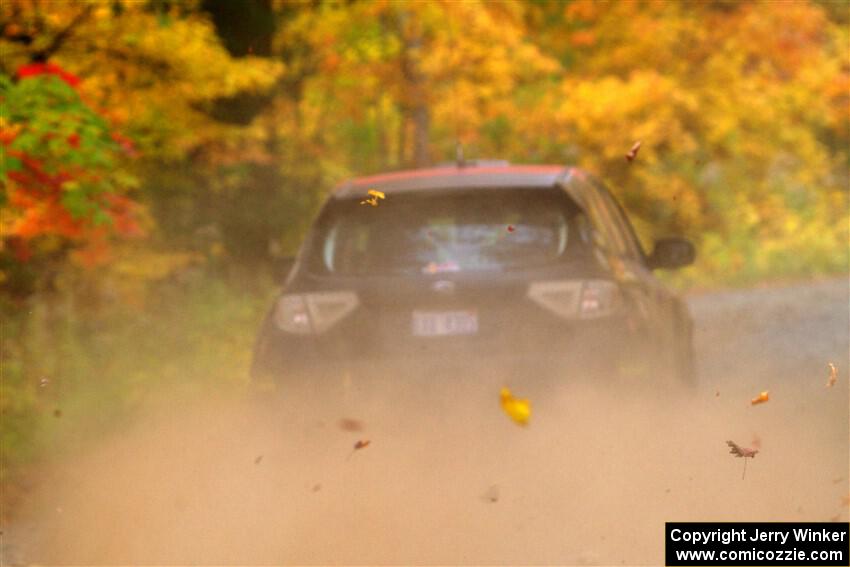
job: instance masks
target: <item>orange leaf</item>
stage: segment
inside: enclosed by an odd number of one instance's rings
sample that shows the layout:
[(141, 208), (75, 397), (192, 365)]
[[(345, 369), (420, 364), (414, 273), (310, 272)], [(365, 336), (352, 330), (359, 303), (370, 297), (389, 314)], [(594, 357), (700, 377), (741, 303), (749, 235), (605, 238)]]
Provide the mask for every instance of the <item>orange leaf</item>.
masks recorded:
[(759, 395), (751, 400), (751, 405), (757, 405), (769, 401), (769, 391), (762, 391)]

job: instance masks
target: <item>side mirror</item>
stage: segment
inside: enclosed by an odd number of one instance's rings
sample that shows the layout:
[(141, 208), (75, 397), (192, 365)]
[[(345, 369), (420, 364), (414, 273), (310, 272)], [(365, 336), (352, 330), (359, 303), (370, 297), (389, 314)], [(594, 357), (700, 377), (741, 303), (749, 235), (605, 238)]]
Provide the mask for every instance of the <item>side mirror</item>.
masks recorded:
[(276, 282), (280, 282), (284, 281), (295, 264), (296, 259), (293, 255), (288, 257), (274, 258), (272, 262), (272, 275)]
[(648, 264), (651, 269), (656, 269), (660, 268), (673, 269), (683, 267), (689, 265), (694, 261), (696, 254), (695, 248), (691, 242), (683, 238), (675, 237), (668, 237), (657, 240), (655, 244), (654, 249), (648, 259)]

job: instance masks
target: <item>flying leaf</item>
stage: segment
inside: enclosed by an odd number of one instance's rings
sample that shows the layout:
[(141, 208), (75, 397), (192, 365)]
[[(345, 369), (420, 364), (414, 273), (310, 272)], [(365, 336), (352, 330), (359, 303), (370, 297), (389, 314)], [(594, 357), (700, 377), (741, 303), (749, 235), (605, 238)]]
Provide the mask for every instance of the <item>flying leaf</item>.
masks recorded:
[(757, 405), (769, 401), (769, 391), (762, 391), (759, 395), (751, 400), (751, 405)]
[(508, 225), (507, 227), (507, 231), (510, 233), (514, 232), (515, 231), (515, 227), (512, 225)]
[(259, 464), (262, 460), (263, 459), (263, 455), (260, 455), (256, 457), (254, 461), (255, 464)]
[(742, 475), (742, 481), (745, 477), (746, 471), (746, 458), (754, 458), (757, 453), (759, 452), (758, 449), (746, 448), (741, 447), (732, 441), (730, 440), (726, 442), (730, 449), (730, 454), (732, 454), (739, 458), (744, 458), (744, 467)]
[(625, 156), (626, 160), (630, 162), (634, 160), (641, 146), (641, 141), (636, 141), (629, 151)]
[(500, 494), (499, 485), (491, 485), (487, 490), (482, 496), (482, 499), (487, 502), (494, 503), (498, 502)]
[(339, 428), (345, 431), (350, 431), (354, 432), (358, 431), (362, 431), (364, 425), (359, 420), (348, 418), (344, 418), (339, 420), (338, 424)]
[(365, 448), (370, 445), (371, 441), (369, 440), (358, 440), (354, 445), (352, 450), (349, 454), (346, 460), (350, 459), (353, 454), (357, 451)]
[(756, 449), (741, 447), (732, 441), (727, 441), (726, 443), (730, 448), (730, 453), (738, 457), (749, 458), (753, 458), (760, 450)]
[(527, 425), (531, 414), (531, 404), (529, 400), (525, 399), (515, 398), (508, 387), (502, 387), (500, 394), (500, 399), (502, 408), (507, 415), (517, 424), (523, 426)]
[(837, 381), (837, 370), (836, 366), (832, 363), (828, 363), (828, 367), (830, 372), (826, 386), (831, 387), (835, 385)]
[(360, 202), (361, 205), (365, 204), (369, 204), (372, 206), (378, 206), (378, 199), (385, 199), (385, 194), (380, 191), (370, 189), (367, 192), (370, 197)]

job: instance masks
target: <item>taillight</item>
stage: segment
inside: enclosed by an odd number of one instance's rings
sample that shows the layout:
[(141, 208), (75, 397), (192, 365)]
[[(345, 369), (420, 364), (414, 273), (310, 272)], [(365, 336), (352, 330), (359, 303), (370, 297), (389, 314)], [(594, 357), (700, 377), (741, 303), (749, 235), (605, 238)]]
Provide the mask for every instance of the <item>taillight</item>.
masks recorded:
[(274, 322), (279, 329), (295, 334), (316, 334), (323, 333), (351, 313), (360, 304), (357, 295), (352, 292), (322, 292), (306, 294), (290, 294), (282, 296), (278, 301), (274, 315)]
[(312, 331), (312, 325), (308, 314), (305, 300), (303, 296), (299, 295), (284, 295), (278, 300), (274, 315), (274, 322), (279, 329), (292, 333), (299, 334), (310, 334)]
[(584, 319), (595, 318), (610, 315), (619, 308), (621, 301), (620, 291), (616, 283), (605, 280), (558, 280), (560, 281), (536, 282), (531, 284), (528, 293), (529, 298), (550, 311), (564, 318), (573, 319), (577, 318)]
[(536, 282), (530, 285), (528, 294), (529, 298), (545, 308), (565, 318), (572, 318), (576, 316), (582, 282), (573, 280)]
[(615, 312), (620, 306), (622, 298), (619, 288), (616, 283), (604, 280), (589, 280), (584, 282), (582, 289), (581, 298), (579, 304), (579, 318), (593, 318), (607, 316)]

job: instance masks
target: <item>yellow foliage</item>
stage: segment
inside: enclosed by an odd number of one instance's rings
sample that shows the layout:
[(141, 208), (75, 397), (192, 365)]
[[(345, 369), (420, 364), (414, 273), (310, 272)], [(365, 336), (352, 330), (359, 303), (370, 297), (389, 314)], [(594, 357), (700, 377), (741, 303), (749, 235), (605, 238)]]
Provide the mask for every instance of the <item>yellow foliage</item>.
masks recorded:
[[(465, 144), (467, 157), (497, 157), (522, 162), (574, 163), (601, 175), (635, 218), (643, 241), (676, 232), (696, 239), (700, 251), (697, 268), (707, 277), (719, 277), (733, 265), (752, 265), (761, 270), (805, 269), (805, 262), (836, 268), (847, 264), (836, 245), (846, 246), (847, 227), (840, 213), (846, 210), (850, 137), (850, 29), (831, 19), (823, 6), (811, 1), (718, 3), (573, 1), (564, 3), (427, 0), (415, 2), (304, 3), (272, 2), (277, 29), (270, 57), (233, 57), (227, 52), (198, 0), (153, 10), (147, 3), (124, 0), (113, 4), (94, 3), (91, 16), (74, 28), (73, 38), (52, 59), (82, 77), (82, 93), (112, 120), (136, 133), (143, 155), (178, 162), (191, 154), (198, 168), (231, 168), (226, 175), (212, 175), (211, 191), (235, 191), (244, 186), (237, 170), (246, 163), (277, 167), (314, 197), (299, 196), (307, 214), (317, 195), (348, 175), (410, 166), (415, 148), (424, 144), (433, 162), (454, 157), (457, 140)], [(27, 30), (43, 30), (35, 41), (45, 43), (80, 13), (80, 3), (16, 0), (0, 4), (0, 18)], [(246, 93), (268, 96), (272, 101), (249, 125), (236, 127), (215, 121), (205, 112), (215, 100)], [(26, 54), (3, 33), (0, 43), (7, 71), (26, 61)], [(295, 243), (306, 221), (294, 214), (286, 239)], [(639, 156), (627, 163), (623, 156), (635, 140), (643, 141)], [(802, 252), (783, 259), (782, 249)]]

